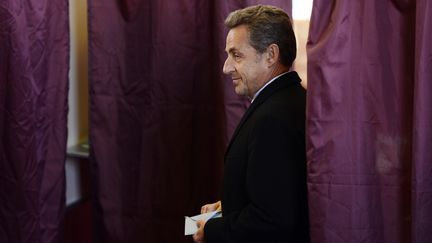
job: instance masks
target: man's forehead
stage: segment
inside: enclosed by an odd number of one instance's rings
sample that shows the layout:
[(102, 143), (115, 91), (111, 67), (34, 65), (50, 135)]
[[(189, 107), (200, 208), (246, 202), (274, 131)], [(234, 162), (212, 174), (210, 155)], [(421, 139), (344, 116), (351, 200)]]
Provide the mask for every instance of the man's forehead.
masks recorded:
[(225, 51), (229, 53), (229, 52), (238, 51), (242, 46), (247, 45), (249, 44), (249, 40), (247, 28), (244, 26), (239, 26), (234, 28), (233, 28), (228, 32), (226, 40), (226, 46)]
[(236, 39), (240, 38), (241, 39), (247, 39), (249, 34), (249, 32), (248, 28), (244, 25), (240, 25), (240, 26), (235, 27), (229, 30), (228, 34), (227, 35), (227, 40), (230, 39), (236, 38)]

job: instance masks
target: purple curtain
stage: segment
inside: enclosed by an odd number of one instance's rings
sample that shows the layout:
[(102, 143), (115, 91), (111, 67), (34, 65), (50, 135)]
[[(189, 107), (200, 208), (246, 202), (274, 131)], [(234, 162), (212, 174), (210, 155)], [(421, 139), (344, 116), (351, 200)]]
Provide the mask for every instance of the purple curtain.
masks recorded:
[(66, 0), (29, 0), (25, 1), (4, 0), (0, 2), (0, 195), (0, 242), (15, 243), (62, 243), (62, 223), (65, 205), (65, 184), (64, 165), (66, 148), (67, 124), (67, 106), (69, 55), (68, 5)]
[[(197, 214), (202, 204), (219, 200), (224, 150), (229, 138), (249, 102), (234, 95), (232, 84), (222, 75), (222, 66), (226, 56), (224, 52), (226, 30), (222, 22), (230, 11), (253, 3), (246, 1), (205, 1), (139, 0), (121, 1), (107, 0), (103, 1), (89, 0), (90, 41), (90, 139), (94, 186), (94, 200), (95, 238), (97, 242), (111, 243), (118, 242), (190, 242), (192, 238), (183, 236), (184, 216)], [(292, 1), (281, 0), (268, 3), (281, 3), (284, 8)]]
[(314, 0), (308, 43), (308, 148), (309, 196), (312, 242), (338, 243), (359, 242), (367, 243), (432, 242), (432, 156), (429, 151), (432, 146), (432, 49), (430, 44), (432, 40), (432, 2), (427, 0), (388, 0), (382, 1)]

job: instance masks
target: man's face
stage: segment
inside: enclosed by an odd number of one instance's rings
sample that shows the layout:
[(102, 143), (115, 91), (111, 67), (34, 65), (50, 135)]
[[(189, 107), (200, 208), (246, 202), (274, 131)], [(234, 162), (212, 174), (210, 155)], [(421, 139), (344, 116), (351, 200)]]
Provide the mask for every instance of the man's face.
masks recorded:
[(264, 85), (268, 77), (268, 66), (265, 59), (265, 53), (259, 54), (249, 43), (249, 32), (246, 26), (240, 25), (230, 30), (227, 36), (226, 43), (226, 51), (228, 56), (224, 64), (223, 71), (226, 74), (231, 76), (235, 91), (238, 95), (245, 96), (252, 98), (257, 91)]

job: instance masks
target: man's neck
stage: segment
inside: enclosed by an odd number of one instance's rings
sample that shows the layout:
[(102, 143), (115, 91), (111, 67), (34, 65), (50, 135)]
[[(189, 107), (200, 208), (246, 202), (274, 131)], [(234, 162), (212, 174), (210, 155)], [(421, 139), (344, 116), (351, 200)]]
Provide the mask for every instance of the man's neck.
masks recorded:
[(247, 96), (252, 100), (257, 96), (257, 92), (267, 85), (267, 83), (274, 79), (276, 77), (280, 75), (289, 71), (289, 67), (287, 67), (281, 64), (282, 63), (277, 63), (269, 70), (262, 80), (262, 82), (259, 89), (256, 92), (249, 95)]
[(287, 70), (287, 71), (279, 73), (279, 74), (273, 77), (265, 83), (264, 84), (253, 96), (252, 98), (251, 96), (251, 102), (253, 102), (258, 95), (259, 95), (261, 91), (265, 89), (266, 87), (267, 86), (279, 77), (288, 72), (290, 70)]
[(269, 77), (267, 81), (265, 82), (267, 82), (273, 79), (283, 73), (285, 73), (289, 71), (289, 67), (287, 67), (281, 64), (279, 64), (275, 66), (273, 70), (271, 70), (270, 75), (270, 79)]

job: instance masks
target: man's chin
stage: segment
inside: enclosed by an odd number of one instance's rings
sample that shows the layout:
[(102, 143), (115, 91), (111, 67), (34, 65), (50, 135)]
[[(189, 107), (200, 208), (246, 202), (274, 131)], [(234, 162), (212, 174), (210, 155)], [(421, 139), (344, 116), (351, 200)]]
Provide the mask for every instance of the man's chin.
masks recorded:
[(242, 96), (247, 96), (247, 93), (243, 92), (245, 91), (240, 89), (235, 88), (234, 90), (237, 95)]

